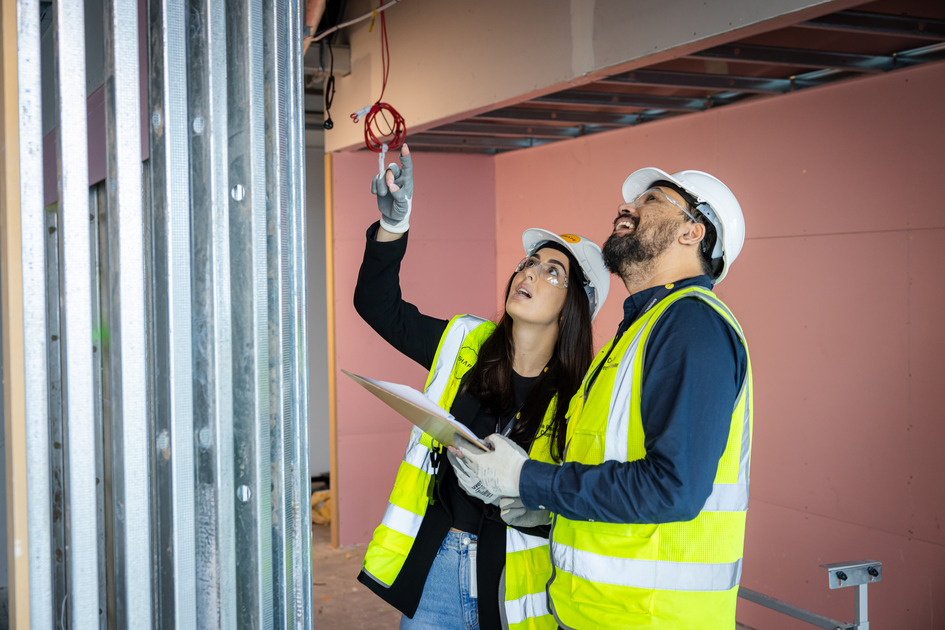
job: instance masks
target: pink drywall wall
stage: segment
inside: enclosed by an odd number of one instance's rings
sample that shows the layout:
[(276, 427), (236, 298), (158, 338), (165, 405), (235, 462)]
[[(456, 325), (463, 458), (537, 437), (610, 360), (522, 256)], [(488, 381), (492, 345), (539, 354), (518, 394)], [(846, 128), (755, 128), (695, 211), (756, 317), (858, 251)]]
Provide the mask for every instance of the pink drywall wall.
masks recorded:
[[(869, 588), (870, 619), (878, 629), (936, 629), (945, 627), (945, 416), (938, 396), (945, 372), (945, 216), (943, 212), (945, 149), (945, 65), (941, 63), (522, 151), (496, 156), (496, 303), (505, 268), (519, 257), (521, 230), (532, 225), (581, 233), (602, 242), (610, 231), (624, 177), (638, 167), (653, 165), (672, 171), (695, 167), (720, 176), (740, 198), (746, 217), (748, 240), (730, 276), (717, 288), (747, 330), (755, 380), (755, 422), (751, 493), (743, 585), (841, 621), (853, 622), (853, 588), (829, 591), (823, 563), (871, 558), (883, 562), (883, 581)], [(811, 627), (740, 600), (739, 621), (764, 630)], [(616, 282), (595, 326), (597, 347), (607, 340), (618, 323), (626, 289)]]
[[(462, 312), (491, 318), (495, 315), (494, 282), (495, 277), (494, 164), (492, 157), (413, 153), (415, 188), (408, 250), (401, 271), (402, 295), (427, 315), (447, 319)], [(380, 216), (370, 191), (370, 179), (378, 170), (377, 154), (361, 152), (333, 155), (333, 200), (335, 273), (336, 367), (374, 378), (403, 383), (422, 390), (427, 371), (397, 352), (360, 319), (351, 302), (364, 249), (366, 228)], [(337, 442), (338, 478), (334, 484), (338, 499), (339, 542), (343, 546), (367, 541), (383, 515), (399, 461), (403, 455), (411, 425), (339, 371), (337, 375)]]

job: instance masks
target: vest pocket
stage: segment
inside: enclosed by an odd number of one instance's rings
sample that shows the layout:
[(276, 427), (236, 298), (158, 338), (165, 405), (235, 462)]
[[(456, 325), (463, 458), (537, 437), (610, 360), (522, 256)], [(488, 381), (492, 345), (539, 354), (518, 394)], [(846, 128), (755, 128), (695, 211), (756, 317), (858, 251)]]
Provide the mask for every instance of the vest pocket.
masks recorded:
[(603, 441), (600, 435), (590, 432), (575, 431), (572, 436), (568, 445), (566, 455), (565, 461), (572, 462), (577, 462), (585, 464), (598, 464), (603, 462)]

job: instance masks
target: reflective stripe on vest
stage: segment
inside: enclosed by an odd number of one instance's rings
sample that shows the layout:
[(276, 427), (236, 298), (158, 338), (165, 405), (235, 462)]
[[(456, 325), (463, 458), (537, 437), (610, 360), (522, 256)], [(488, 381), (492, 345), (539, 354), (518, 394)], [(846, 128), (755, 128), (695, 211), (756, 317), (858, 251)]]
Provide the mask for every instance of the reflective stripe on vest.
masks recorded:
[(597, 583), (645, 589), (688, 591), (727, 591), (739, 583), (742, 567), (742, 560), (720, 564), (655, 561), (604, 556), (571, 548), (565, 545), (555, 544), (553, 550), (555, 567), (581, 578)]
[[(423, 514), (417, 514), (393, 503), (389, 502), (382, 520), (383, 525), (412, 538), (415, 538), (423, 518)], [(419, 428), (414, 427), (402, 462), (421, 470), (429, 476), (433, 473), (432, 463), (429, 456), (430, 448), (422, 443), (422, 432)]]
[(507, 553), (522, 551), (548, 546), (548, 539), (544, 537), (530, 535), (514, 528), (507, 528), (506, 543), (506, 549)]
[(547, 595), (543, 589), (541, 592), (528, 594), (514, 601), (506, 601), (505, 605), (507, 622), (510, 628), (520, 624), (524, 624), (529, 620), (545, 616), (549, 616), (548, 623), (551, 628), (558, 626), (550, 616), (551, 614), (547, 605)]

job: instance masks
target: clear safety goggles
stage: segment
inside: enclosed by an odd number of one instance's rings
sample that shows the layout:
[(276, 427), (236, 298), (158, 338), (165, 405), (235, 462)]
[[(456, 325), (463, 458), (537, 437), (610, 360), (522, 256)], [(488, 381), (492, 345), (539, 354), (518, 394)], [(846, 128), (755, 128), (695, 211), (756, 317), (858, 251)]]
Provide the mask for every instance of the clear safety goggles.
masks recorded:
[(553, 286), (564, 289), (568, 287), (568, 277), (563, 267), (559, 264), (552, 262), (543, 262), (536, 256), (531, 256), (523, 259), (518, 264), (514, 272), (517, 273), (527, 270), (531, 270), (538, 275), (538, 278), (547, 282)]
[(694, 222), (698, 222), (692, 213), (682, 204), (668, 196), (658, 188), (651, 188), (641, 193), (628, 203), (638, 209), (648, 205), (652, 206), (664, 203), (670, 203), (678, 208), (688, 217)]

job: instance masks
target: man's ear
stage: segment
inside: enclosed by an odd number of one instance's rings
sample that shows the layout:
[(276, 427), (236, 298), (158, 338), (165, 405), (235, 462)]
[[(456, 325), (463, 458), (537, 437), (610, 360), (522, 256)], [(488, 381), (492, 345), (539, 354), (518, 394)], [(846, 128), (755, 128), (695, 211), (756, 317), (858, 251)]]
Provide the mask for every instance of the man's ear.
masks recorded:
[(705, 226), (701, 223), (697, 222), (688, 222), (684, 224), (686, 229), (679, 237), (680, 244), (685, 245), (697, 245), (705, 238), (706, 230)]

